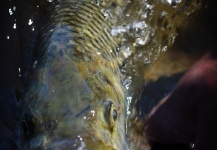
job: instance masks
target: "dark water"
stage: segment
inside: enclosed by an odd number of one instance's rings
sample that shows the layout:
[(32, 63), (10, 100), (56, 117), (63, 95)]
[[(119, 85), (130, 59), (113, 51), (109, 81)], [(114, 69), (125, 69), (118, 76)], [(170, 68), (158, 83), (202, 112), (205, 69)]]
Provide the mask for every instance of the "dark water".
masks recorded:
[[(128, 25), (133, 28), (124, 33), (124, 38), (126, 47), (130, 47), (130, 51), (137, 51), (125, 61), (126, 68), (124, 69), (127, 73), (124, 80), (129, 79), (129, 94), (133, 99), (132, 108), (136, 108), (136, 113), (143, 118), (159, 100), (173, 88), (178, 80), (182, 75), (184, 71), (204, 53), (210, 48), (216, 47), (217, 20), (216, 3), (214, 0), (203, 0), (201, 4), (200, 1), (195, 1), (196, 4), (200, 4), (200, 9), (189, 15), (180, 12), (175, 9), (171, 9), (171, 6), (177, 6), (175, 2), (169, 6), (163, 5), (154, 5), (157, 1), (139, 1), (133, 0), (126, 5), (120, 5), (120, 7), (110, 8), (106, 8), (112, 14), (129, 14), (130, 17), (122, 19), (118, 18), (113, 20), (115, 27), (119, 26), (124, 27)], [(37, 42), (40, 28), (46, 18), (46, 10), (48, 3), (47, 1), (27, 0), (5, 0), (0, 2), (0, 68), (1, 72), (0, 79), (0, 149), (16, 149), (21, 143), (23, 138), (19, 136), (21, 132), (25, 132), (26, 128), (25, 124), (19, 119), (20, 109), (19, 100), (25, 89), (28, 69), (34, 56), (35, 46)], [(168, 15), (164, 19), (158, 18), (165, 8)], [(193, 7), (186, 10), (180, 6), (184, 10), (190, 14)], [(148, 4), (152, 5), (156, 9), (148, 8)], [(159, 66), (163, 64), (169, 69), (165, 72), (166, 68)], [(168, 59), (174, 57), (179, 57), (182, 59)], [(143, 26), (147, 24), (147, 30)], [(178, 66), (174, 67), (175, 61)], [(139, 27), (134, 29), (134, 25)], [(182, 60), (190, 60), (185, 64), (187, 62)], [(147, 14), (148, 17), (143, 17)], [(149, 34), (144, 31), (149, 31)]]
[[(32, 57), (32, 52), (34, 48), (37, 38), (40, 23), (43, 18), (39, 15), (39, 11), (36, 6), (38, 2), (34, 1), (9, 0), (5, 0), (0, 2), (0, 30), (1, 28), (0, 37), (0, 68), (1, 72), (0, 79), (0, 135), (1, 133), (0, 142), (0, 149), (17, 149), (18, 146), (20, 146), (22, 139), (19, 135), (22, 130), (22, 123), (20, 120), (20, 108), (19, 101), (21, 96), (25, 89), (25, 84), (27, 76), (27, 71), (31, 61)], [(29, 19), (33, 19), (31, 20), (35, 23), (29, 26)]]

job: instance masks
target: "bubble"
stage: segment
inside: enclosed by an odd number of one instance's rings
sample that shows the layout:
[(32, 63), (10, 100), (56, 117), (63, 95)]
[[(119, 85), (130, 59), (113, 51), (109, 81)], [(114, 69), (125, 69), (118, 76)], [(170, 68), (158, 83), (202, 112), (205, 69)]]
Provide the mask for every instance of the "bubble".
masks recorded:
[(30, 18), (28, 24), (28, 25), (32, 25), (33, 23), (33, 22)]
[(114, 26), (113, 28), (112, 26), (111, 35), (116, 36), (120, 34), (121, 33), (127, 32), (126, 28), (122, 26)]
[[(183, 1), (181, 0), (166, 0), (166, 1), (169, 5), (178, 4), (176, 3), (181, 3)], [(163, 1), (164, 3), (164, 0)]]
[(22, 69), (18, 68), (19, 77), (21, 77), (21, 70)]
[(11, 8), (9, 8), (9, 14), (12, 15), (13, 13)]
[(123, 83), (124, 87), (128, 90), (130, 85), (131, 85), (132, 81), (132, 77), (130, 76), (128, 76), (124, 81)]
[(16, 29), (16, 22), (13, 26), (14, 29)]
[(92, 110), (91, 111), (92, 116), (95, 116), (95, 112), (96, 111)]

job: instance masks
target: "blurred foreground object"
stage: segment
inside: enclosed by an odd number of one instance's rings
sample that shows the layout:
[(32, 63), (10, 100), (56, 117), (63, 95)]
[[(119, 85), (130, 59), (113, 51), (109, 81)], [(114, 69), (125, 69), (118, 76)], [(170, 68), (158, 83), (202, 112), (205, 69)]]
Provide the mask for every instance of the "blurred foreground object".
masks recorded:
[(217, 127), (217, 110), (216, 112), (217, 104), (217, 53), (216, 48), (206, 55), (194, 65), (192, 67), (183, 77), (178, 83), (174, 90), (163, 99), (149, 114), (145, 122), (144, 128), (146, 136), (151, 144), (159, 143), (164, 144), (187, 144), (194, 143), (194, 150), (203, 150), (208, 149), (210, 150), (217, 149), (216, 141), (215, 139), (217, 132), (216, 125)]

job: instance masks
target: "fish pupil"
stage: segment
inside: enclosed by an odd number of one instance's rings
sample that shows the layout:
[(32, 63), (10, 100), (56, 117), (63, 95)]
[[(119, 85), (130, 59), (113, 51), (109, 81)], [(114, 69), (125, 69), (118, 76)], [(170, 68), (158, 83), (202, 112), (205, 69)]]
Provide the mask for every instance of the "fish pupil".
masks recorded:
[(113, 120), (116, 121), (117, 119), (117, 110), (115, 109), (113, 109)]

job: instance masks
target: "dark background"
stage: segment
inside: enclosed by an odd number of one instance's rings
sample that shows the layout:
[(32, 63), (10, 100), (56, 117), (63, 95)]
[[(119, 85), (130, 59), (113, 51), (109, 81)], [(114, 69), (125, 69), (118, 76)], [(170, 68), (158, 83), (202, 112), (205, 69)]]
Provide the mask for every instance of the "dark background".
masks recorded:
[[(22, 120), (20, 117), (20, 99), (22, 94), (25, 90), (25, 87), (27, 75), (27, 71), (31, 63), (32, 55), (33, 50), (38, 37), (39, 29), (41, 23), (43, 19), (44, 13), (41, 8), (36, 8), (39, 3), (35, 0), (1, 0), (0, 3), (0, 136), (0, 149), (5, 150), (16, 149), (21, 146), (22, 140), (23, 129)], [(33, 25), (28, 25), (29, 19), (33, 21)], [(8, 9), (11, 9), (13, 13), (11, 16)], [(16, 22), (16, 29), (12, 28)], [(9, 36), (9, 39), (6, 37)], [(34, 31), (32, 30), (34, 27)]]

